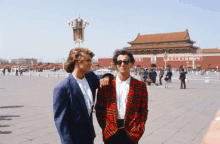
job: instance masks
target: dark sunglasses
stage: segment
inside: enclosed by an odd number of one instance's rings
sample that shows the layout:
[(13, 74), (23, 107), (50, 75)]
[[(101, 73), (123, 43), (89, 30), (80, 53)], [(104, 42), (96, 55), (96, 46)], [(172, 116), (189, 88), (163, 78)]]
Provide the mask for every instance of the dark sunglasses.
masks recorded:
[(129, 61), (131, 60), (127, 59), (125, 60), (122, 61), (122, 60), (117, 61), (117, 65), (121, 65), (123, 61), (126, 66), (127, 65), (131, 62)]

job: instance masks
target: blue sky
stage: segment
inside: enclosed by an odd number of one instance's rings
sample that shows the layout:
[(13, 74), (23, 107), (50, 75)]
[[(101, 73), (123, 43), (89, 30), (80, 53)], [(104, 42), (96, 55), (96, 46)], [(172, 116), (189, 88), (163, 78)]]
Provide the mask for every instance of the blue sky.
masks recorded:
[(32, 58), (43, 59), (44, 62), (55, 62), (64, 58), (66, 59), (70, 50), (78, 45), (73, 42), (73, 34), (72, 29), (66, 22), (75, 18), (80, 14), (81, 18), (90, 22), (90, 25), (85, 28), (85, 41), (81, 46), (90, 48), (95, 54), (95, 60), (102, 56), (112, 56), (115, 49), (120, 49), (127, 46), (131, 46), (127, 42), (134, 40), (138, 33), (143, 34), (148, 34), (174, 32), (189, 30), (190, 38), (198, 43), (194, 45), (203, 48), (213, 48), (220, 47), (220, 8), (219, 10), (220, 0), (214, 0), (204, 1), (198, 0), (156, 0), (152, 1), (146, 0), (125, 0), (127, 1), (113, 0), (108, 1), (100, 0), (90, 0), (86, 1), (80, 0), (68, 0), (64, 1), (52, 0), (40, 0), (36, 1), (20, 0), (0, 0), (0, 58), (8, 59), (9, 61), (14, 58)]

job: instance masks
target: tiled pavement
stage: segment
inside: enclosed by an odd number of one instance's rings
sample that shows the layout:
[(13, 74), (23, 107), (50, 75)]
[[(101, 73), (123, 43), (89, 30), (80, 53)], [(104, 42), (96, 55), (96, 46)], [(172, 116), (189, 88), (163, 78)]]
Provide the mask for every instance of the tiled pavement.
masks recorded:
[[(167, 90), (162, 86), (148, 86), (149, 98), (149, 110), (148, 119), (146, 123), (146, 130), (139, 143), (140, 144), (200, 144), (202, 138), (206, 132), (210, 123), (218, 109), (220, 109), (220, 97), (219, 95), (220, 77), (213, 73), (203, 76), (192, 73), (188, 73), (189, 80), (187, 83), (187, 89), (179, 89), (180, 83), (178, 79), (178, 75), (175, 71), (172, 82)], [(30, 77), (26, 74), (23, 76), (12, 76), (14, 75), (4, 76), (0, 75), (0, 144), (60, 144), (59, 136), (54, 125), (52, 105), (52, 91), (55, 86), (66, 77), (64, 72), (62, 77), (44, 77), (46, 76), (37, 77), (34, 75)], [(103, 144), (101, 130), (94, 114), (94, 124), (96, 133), (95, 144)], [(205, 83), (204, 79), (208, 76), (211, 78), (210, 83)]]

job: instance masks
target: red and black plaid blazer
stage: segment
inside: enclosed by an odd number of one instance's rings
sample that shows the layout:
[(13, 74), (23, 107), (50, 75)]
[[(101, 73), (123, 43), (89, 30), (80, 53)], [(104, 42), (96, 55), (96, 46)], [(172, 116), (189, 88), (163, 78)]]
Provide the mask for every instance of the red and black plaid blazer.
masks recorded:
[[(128, 96), (124, 121), (124, 128), (127, 133), (127, 134), (131, 140), (135, 143), (137, 143), (143, 134), (143, 133), (145, 129), (145, 123), (147, 119), (148, 111), (148, 94), (146, 86), (146, 84), (131, 77), (130, 85), (129, 90)], [(102, 129), (103, 134), (103, 138), (104, 142), (106, 140), (117, 132), (118, 128), (117, 127), (117, 111), (116, 90), (116, 78), (114, 77), (108, 86), (105, 86), (101, 88), (99, 88), (97, 96), (97, 101), (95, 106), (97, 119), (99, 124)]]

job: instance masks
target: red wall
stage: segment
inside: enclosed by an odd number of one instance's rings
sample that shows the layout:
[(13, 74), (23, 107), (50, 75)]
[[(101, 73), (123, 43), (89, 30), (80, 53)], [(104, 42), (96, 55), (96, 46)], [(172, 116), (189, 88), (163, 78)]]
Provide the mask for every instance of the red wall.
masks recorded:
[(99, 61), (98, 62), (99, 66), (104, 67), (108, 67), (112, 64), (110, 63), (114, 61), (113, 60), (112, 58), (101, 58), (97, 60)]
[[(195, 61), (195, 64), (200, 64), (202, 69), (212, 68), (216, 68), (217, 65), (220, 70), (220, 56), (203, 56), (203, 60), (201, 61)], [(207, 65), (212, 64), (209, 66)]]
[[(195, 65), (200, 64), (202, 69), (212, 68), (216, 68), (216, 66), (218, 66), (220, 70), (220, 56), (203, 56), (203, 60), (201, 61), (195, 61)], [(187, 65), (186, 61), (169, 61), (166, 63), (167, 67), (169, 65), (171, 65), (172, 68), (180, 68), (181, 64), (182, 65), (186, 67), (187, 67)], [(109, 67), (113, 61), (112, 58), (101, 58), (98, 60), (98, 64), (103, 67)], [(135, 62), (134, 66), (140, 65), (142, 67), (151, 67), (151, 58), (143, 58), (143, 61), (140, 62), (138, 61)], [(162, 57), (157, 57), (156, 66), (159, 67), (165, 67), (165, 62), (164, 61)], [(192, 65), (192, 61), (189, 61), (188, 65)], [(212, 64), (209, 66), (207, 65)]]

